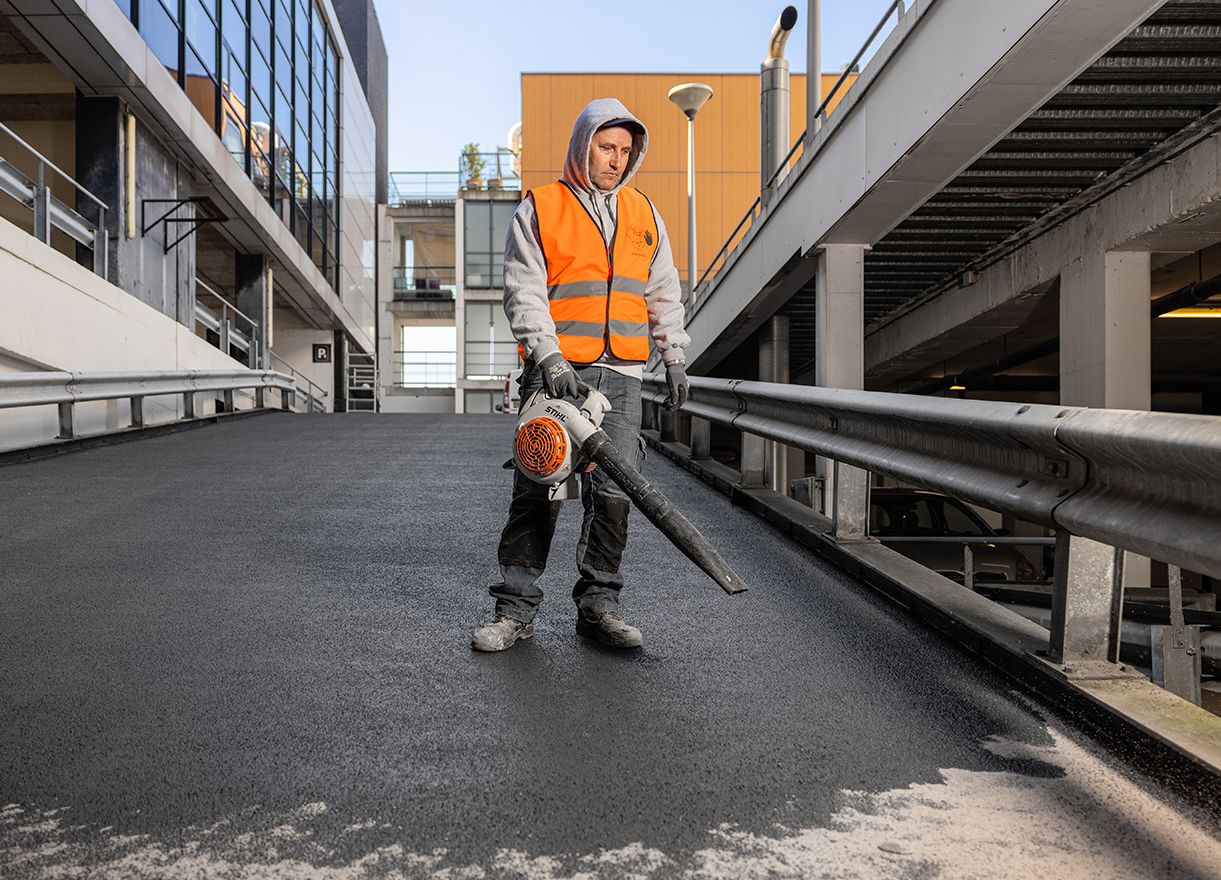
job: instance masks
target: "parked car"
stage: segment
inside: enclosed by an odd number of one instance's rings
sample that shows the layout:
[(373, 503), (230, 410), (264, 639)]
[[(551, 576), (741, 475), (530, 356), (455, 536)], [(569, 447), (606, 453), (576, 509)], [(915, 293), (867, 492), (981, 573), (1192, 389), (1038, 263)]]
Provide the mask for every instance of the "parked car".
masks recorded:
[(521, 379), (523, 371), (521, 368), (516, 368), (511, 371), (504, 384), (502, 402), (496, 411), (516, 415), (521, 407)]
[[(968, 505), (948, 495), (921, 489), (890, 488), (871, 490), (870, 533), (889, 547), (955, 581), (965, 581), (963, 543), (948, 541), (927, 542), (921, 538), (1000, 537), (1001, 533), (993, 529)], [(1039, 571), (1016, 546), (987, 543), (972, 543), (974, 582), (1037, 582), (1043, 580)]]

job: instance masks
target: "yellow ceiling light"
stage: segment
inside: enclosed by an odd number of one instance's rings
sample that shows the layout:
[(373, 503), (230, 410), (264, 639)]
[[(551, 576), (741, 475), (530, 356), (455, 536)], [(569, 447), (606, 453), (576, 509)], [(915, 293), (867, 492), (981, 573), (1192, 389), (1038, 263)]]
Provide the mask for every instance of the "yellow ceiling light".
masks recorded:
[(1221, 307), (1193, 307), (1191, 308), (1181, 308), (1163, 314), (1158, 317), (1162, 318), (1221, 318)]

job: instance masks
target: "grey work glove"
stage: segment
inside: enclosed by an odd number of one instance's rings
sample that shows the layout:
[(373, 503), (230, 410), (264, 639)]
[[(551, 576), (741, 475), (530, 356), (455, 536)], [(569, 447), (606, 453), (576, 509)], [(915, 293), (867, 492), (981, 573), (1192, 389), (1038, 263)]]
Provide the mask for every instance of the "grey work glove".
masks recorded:
[(558, 350), (544, 358), (539, 364), (545, 389), (549, 396), (555, 398), (576, 398), (579, 393), (578, 377), (572, 367)]
[(669, 395), (664, 403), (665, 408), (672, 411), (678, 410), (689, 398), (690, 387), (685, 368), (685, 363), (677, 362), (666, 366), (666, 377), (669, 390)]

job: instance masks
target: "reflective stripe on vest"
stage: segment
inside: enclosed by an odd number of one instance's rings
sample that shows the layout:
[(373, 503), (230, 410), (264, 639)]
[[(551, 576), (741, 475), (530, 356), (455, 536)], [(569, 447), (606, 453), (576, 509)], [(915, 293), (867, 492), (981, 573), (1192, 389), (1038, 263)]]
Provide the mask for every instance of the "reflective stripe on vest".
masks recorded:
[(626, 186), (617, 193), (617, 219), (610, 255), (598, 224), (571, 190), (560, 181), (531, 190), (546, 264), (550, 312), (555, 325), (561, 353), (571, 362), (588, 365), (608, 352), (620, 360), (644, 363), (648, 356), (649, 331), (647, 307), (644, 297), (650, 266), (657, 247), (658, 233), (651, 203), (637, 190)]

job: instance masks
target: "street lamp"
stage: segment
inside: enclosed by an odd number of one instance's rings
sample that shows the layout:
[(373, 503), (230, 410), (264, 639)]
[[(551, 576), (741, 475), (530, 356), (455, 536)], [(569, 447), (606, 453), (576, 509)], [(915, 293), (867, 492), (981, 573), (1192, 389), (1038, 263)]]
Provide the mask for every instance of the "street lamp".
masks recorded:
[(698, 279), (696, 257), (696, 203), (694, 125), (695, 117), (699, 110), (713, 94), (713, 89), (705, 83), (691, 82), (675, 86), (668, 92), (668, 97), (688, 118), (688, 151), (687, 174), (688, 204), (688, 301), (693, 303)]

